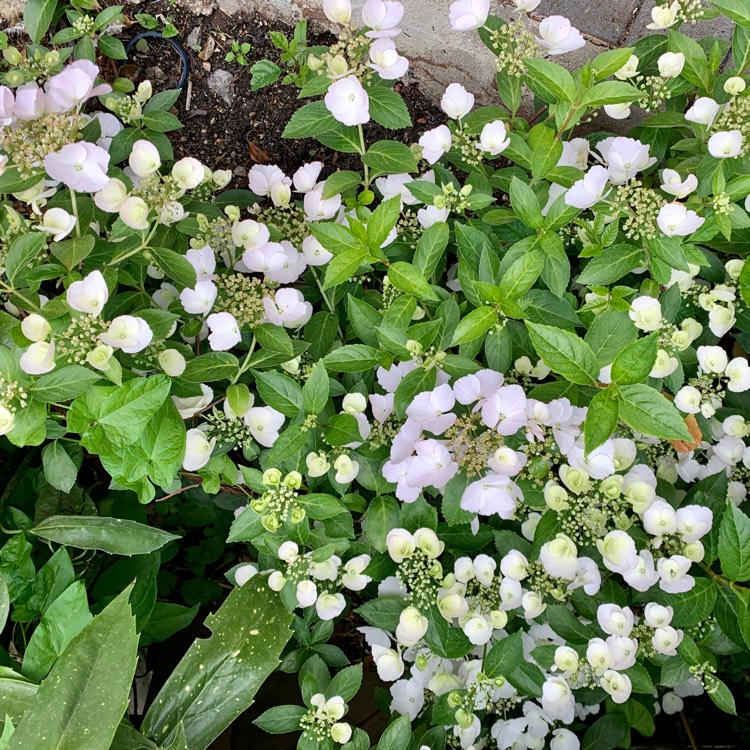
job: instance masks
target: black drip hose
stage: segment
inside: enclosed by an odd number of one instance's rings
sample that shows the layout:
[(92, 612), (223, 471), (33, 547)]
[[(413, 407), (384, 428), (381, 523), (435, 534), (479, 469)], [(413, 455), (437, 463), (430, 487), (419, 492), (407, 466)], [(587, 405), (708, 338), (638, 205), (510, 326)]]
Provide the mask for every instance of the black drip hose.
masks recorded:
[(189, 60), (186, 51), (179, 41), (172, 38), (166, 38), (160, 32), (152, 31), (146, 31), (135, 36), (128, 42), (125, 48), (129, 60), (131, 50), (138, 41), (145, 38), (157, 38), (167, 43), (176, 51), (180, 58), (181, 62), (181, 73), (176, 88), (182, 88), (186, 84), (189, 72)]

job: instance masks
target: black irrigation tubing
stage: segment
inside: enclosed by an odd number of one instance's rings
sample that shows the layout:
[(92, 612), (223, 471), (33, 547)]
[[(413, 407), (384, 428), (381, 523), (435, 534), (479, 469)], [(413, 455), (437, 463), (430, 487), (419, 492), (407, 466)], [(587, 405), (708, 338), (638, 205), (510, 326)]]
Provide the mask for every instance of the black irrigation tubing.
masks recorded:
[(137, 35), (130, 40), (124, 48), (129, 60), (130, 53), (134, 46), (139, 40), (147, 38), (156, 38), (165, 42), (171, 46), (177, 53), (181, 60), (181, 74), (178, 82), (176, 88), (183, 88), (187, 81), (190, 66), (188, 57), (184, 48), (180, 42), (172, 38), (166, 38), (160, 32), (152, 31), (147, 31)]

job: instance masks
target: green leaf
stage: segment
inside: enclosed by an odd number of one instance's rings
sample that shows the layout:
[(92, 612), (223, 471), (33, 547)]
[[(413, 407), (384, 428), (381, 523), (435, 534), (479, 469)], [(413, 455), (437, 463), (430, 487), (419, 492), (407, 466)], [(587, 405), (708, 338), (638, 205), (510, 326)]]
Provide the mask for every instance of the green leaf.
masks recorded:
[(587, 107), (596, 107), (614, 104), (627, 103), (631, 103), (640, 99), (643, 95), (639, 89), (632, 85), (623, 81), (605, 81), (607, 82), (598, 83), (586, 92), (582, 104)]
[(735, 700), (730, 690), (725, 683), (713, 676), (710, 681), (710, 686), (706, 691), (711, 699), (717, 707), (726, 713), (736, 716), (737, 714)]
[(168, 248), (158, 247), (150, 247), (149, 251), (153, 256), (157, 266), (164, 272), (167, 277), (186, 288), (193, 289), (197, 283), (197, 278), (195, 269), (189, 262), (186, 257)]
[(362, 372), (378, 365), (380, 361), (380, 355), (377, 349), (370, 346), (360, 344), (344, 345), (324, 357), (322, 361), (326, 368), (334, 372)]
[(123, 43), (118, 39), (110, 35), (102, 34), (98, 40), (97, 46), (100, 52), (110, 58), (116, 60), (127, 60), (127, 55)]
[(639, 383), (645, 380), (653, 368), (658, 352), (658, 334), (655, 332), (647, 336), (639, 339), (623, 349), (615, 358), (612, 367), (611, 380), (619, 385), (626, 385)]
[(29, 389), (35, 399), (46, 403), (65, 402), (75, 398), (85, 391), (94, 383), (100, 379), (100, 375), (81, 365), (72, 365), (54, 370), (39, 377)]
[(721, 563), (723, 573), (732, 581), (745, 581), (750, 579), (750, 519), (731, 500), (727, 502), (727, 507), (721, 522), (719, 537), (719, 559)]
[(399, 623), (399, 619), (402, 611), (408, 606), (408, 602), (402, 597), (382, 597), (375, 599), (371, 599), (356, 609), (356, 612), (371, 625), (392, 632), (394, 632)]
[(336, 414), (329, 418), (323, 430), (324, 439), (331, 445), (335, 447), (339, 447), (356, 442), (361, 442), (362, 438), (357, 420), (352, 414)]
[(750, 28), (750, 7), (742, 0), (709, 0), (709, 4), (714, 7), (731, 20), (742, 27)]
[(499, 322), (498, 314), (494, 308), (489, 306), (483, 306), (473, 310), (460, 321), (454, 333), (451, 346), (456, 346), (460, 344), (468, 343), (477, 339), (486, 333)]
[(10, 598), (8, 586), (4, 574), (0, 571), (0, 629), (4, 629), (10, 610)]
[(143, 733), (162, 744), (173, 738), (179, 723), (183, 724), (189, 747), (198, 750), (207, 746), (252, 703), (257, 690), (278, 665), (281, 652), (291, 636), (289, 625), (292, 619), (278, 595), (269, 589), (265, 578), (257, 576), (241, 587), (233, 590), (218, 610), (206, 618), (205, 624), (213, 632), (209, 638), (195, 641), (167, 680), (145, 716), (141, 729)]
[(407, 750), (411, 737), (411, 719), (408, 714), (404, 714), (390, 724), (383, 733), (376, 747), (376, 750)]
[(39, 43), (51, 24), (57, 5), (57, 0), (28, 0), (24, 10), (24, 25), (27, 32), (35, 44)]
[(252, 722), (264, 731), (270, 734), (280, 734), (295, 731), (300, 728), (300, 720), (307, 713), (307, 709), (303, 706), (291, 705), (283, 705), (270, 708)]
[(378, 552), (386, 552), (386, 539), (389, 531), (399, 526), (400, 515), (398, 502), (394, 498), (386, 496), (378, 496), (371, 501), (366, 512), (364, 528), (370, 542)]
[(305, 138), (324, 134), (332, 130), (338, 124), (326, 107), (324, 101), (320, 100), (305, 105), (294, 113), (287, 124), (282, 134), (282, 138)]
[(330, 385), (328, 375), (324, 366), (316, 363), (313, 368), (303, 387), (303, 408), (307, 414), (317, 415), (321, 413), (328, 402)]
[(595, 317), (584, 339), (589, 345), (597, 358), (600, 368), (612, 363), (616, 355), (625, 347), (637, 338), (638, 332), (626, 311), (608, 309)]
[(400, 142), (383, 140), (377, 142), (371, 146), (362, 158), (363, 163), (372, 169), (375, 175), (383, 175), (418, 172), (417, 160), (407, 146)]
[(94, 248), (95, 242), (94, 236), (88, 234), (81, 237), (67, 239), (60, 242), (56, 242), (51, 245), (51, 253), (63, 263), (68, 270), (72, 270), (90, 254)]
[(289, 426), (276, 440), (267, 458), (267, 466), (277, 466), (278, 464), (291, 458), (300, 452), (305, 446), (307, 442), (308, 433), (302, 430), (302, 426), (298, 424)]
[(130, 520), (101, 516), (67, 516), (55, 515), (47, 518), (27, 533), (52, 542), (82, 549), (97, 549), (108, 553), (128, 556), (146, 554), (159, 549), (179, 537), (163, 530)]
[(428, 614), (429, 626), (424, 638), (425, 642), (433, 653), (443, 658), (452, 659), (458, 659), (464, 657), (472, 650), (473, 646), (462, 630), (454, 627), (442, 615), (434, 605)]
[(565, 607), (560, 605), (554, 605), (547, 608), (546, 612), (549, 625), (557, 634), (572, 644), (583, 645), (587, 644), (595, 635), (592, 629), (586, 625), (584, 625), (572, 611)]
[(367, 237), (368, 243), (375, 251), (379, 250), (388, 237), (398, 221), (401, 211), (401, 197), (398, 195), (390, 199), (381, 203), (373, 212), (370, 216), (367, 222)]
[(544, 269), (545, 261), (545, 255), (537, 249), (522, 255), (515, 260), (505, 272), (498, 286), (499, 299), (501, 305), (509, 308), (508, 314), (512, 314), (512, 307), (508, 304), (512, 301), (519, 300), (534, 285)]
[(337, 286), (352, 279), (356, 274), (358, 270), (366, 262), (366, 251), (359, 249), (348, 250), (337, 255), (327, 264), (325, 278), (323, 286), (324, 291)]
[(530, 89), (547, 103), (554, 103), (558, 100), (565, 102), (572, 102), (576, 92), (576, 85), (572, 76), (565, 68), (550, 61), (538, 59), (526, 59), (525, 62), (527, 70), (526, 79)]
[(426, 369), (423, 367), (418, 367), (403, 378), (398, 385), (394, 397), (394, 407), (399, 418), (404, 419), (406, 409), (416, 395), (424, 391), (434, 388), (436, 380), (436, 374), (434, 368)]
[(600, 255), (592, 259), (586, 266), (578, 279), (578, 283), (590, 286), (607, 285), (615, 282), (643, 263), (643, 253), (641, 248), (625, 244), (618, 244), (607, 249)]
[[(167, 398), (171, 387), (171, 380), (166, 375), (153, 375), (148, 378), (134, 378), (120, 387), (92, 387), (76, 398), (68, 412), (68, 426), (75, 432), (87, 433), (91, 438), (91, 442), (95, 443), (103, 433), (107, 440), (115, 442), (119, 445), (129, 445), (137, 441), (151, 419)], [(88, 426), (93, 422), (97, 424), (92, 428)]]
[(619, 386), (619, 416), (629, 427), (645, 434), (666, 440), (675, 440), (692, 441), (692, 438), (679, 411), (658, 391), (648, 386), (641, 384)]
[(527, 142), (532, 151), (531, 165), (533, 179), (537, 181), (545, 178), (550, 171), (557, 165), (563, 150), (562, 142), (555, 137), (555, 132), (551, 127), (541, 124), (533, 127), (528, 136)]
[(296, 501), (304, 508), (309, 516), (315, 520), (323, 520), (334, 517), (345, 512), (345, 508), (334, 496), (320, 493), (314, 493), (307, 495), (299, 496)]
[(287, 376), (280, 373), (253, 371), (258, 391), (265, 404), (275, 409), (288, 417), (296, 417), (302, 409), (303, 397), (302, 390), (298, 384)]
[[(46, 241), (46, 235), (41, 232), (30, 232), (16, 238), (10, 246), (5, 259), (5, 275), (9, 284), (13, 285), (15, 280), (26, 271), (29, 265), (39, 256)], [(27, 11), (33, 3), (29, 2), (26, 7)]]
[(326, 179), (323, 190), (323, 198), (328, 199), (345, 192), (360, 185), (363, 179), (361, 173), (346, 170), (340, 171), (333, 174)]
[(589, 385), (597, 381), (600, 369), (596, 357), (588, 344), (571, 332), (540, 324), (531, 323), (527, 321), (526, 324), (533, 346), (543, 361), (550, 369), (573, 383), (584, 385)]
[(444, 255), (450, 236), (448, 224), (444, 222), (437, 222), (425, 230), (419, 238), (413, 259), (413, 265), (428, 279), (433, 275)]
[(60, 441), (56, 440), (46, 445), (42, 452), (42, 460), (45, 479), (55, 488), (65, 493), (69, 492), (75, 483), (78, 469)]
[(150, 133), (148, 135), (151, 141), (156, 134), (165, 133), (183, 128), (183, 125), (175, 115), (165, 111), (154, 111), (149, 113), (144, 113), (142, 121)]
[(89, 611), (85, 586), (83, 581), (77, 581), (67, 588), (48, 608), (30, 639), (24, 655), (22, 669), (23, 674), (39, 683), (46, 675), (74, 637), (91, 621), (92, 617)]
[(584, 426), (584, 433), (585, 453), (589, 453), (606, 441), (616, 429), (618, 420), (618, 403), (616, 394), (612, 389), (608, 388), (595, 395), (589, 405)]
[(141, 634), (141, 645), (146, 645), (163, 641), (190, 625), (198, 611), (200, 605), (196, 604), (192, 608), (168, 602), (157, 602), (154, 606), (148, 621)]
[(581, 750), (612, 750), (620, 746), (629, 729), (629, 725), (625, 715), (618, 713), (603, 715), (589, 727), (583, 738)]
[(227, 379), (231, 379), (238, 372), (239, 364), (237, 357), (228, 352), (210, 352), (199, 356), (189, 361), (181, 378), (192, 383), (204, 383)]
[(278, 80), (282, 73), (282, 69), (272, 61), (263, 59), (254, 63), (250, 69), (251, 74), (250, 87), (251, 91), (255, 91), (273, 84)]
[(401, 261), (397, 261), (389, 266), (388, 271), (388, 278), (394, 287), (417, 298), (418, 300), (427, 302), (432, 301), (436, 301), (440, 299), (432, 289), (426, 278), (416, 267), (409, 263)]
[(520, 220), (529, 227), (537, 229), (542, 228), (544, 221), (541, 212), (541, 208), (537, 197), (529, 186), (514, 175), (510, 184), (509, 193), (511, 206)]
[(386, 85), (375, 85), (368, 90), (369, 104), (369, 112), (373, 120), (384, 127), (392, 130), (412, 127), (412, 122), (402, 97)]
[(484, 658), (483, 665), (483, 671), (488, 677), (493, 678), (500, 676), (507, 676), (517, 668), (524, 661), (523, 644), (520, 631), (495, 642)]
[(335, 696), (341, 696), (347, 704), (354, 698), (362, 684), (363, 675), (362, 664), (360, 663), (343, 669), (335, 675), (325, 690), (325, 695), (328, 700)]
[(366, 248), (362, 242), (354, 236), (350, 230), (343, 226), (335, 223), (327, 222), (316, 222), (309, 225), (310, 230), (314, 236), (326, 250), (336, 255), (352, 250), (365, 252)]
[(130, 608), (129, 598), (132, 587), (128, 587), (83, 629), (71, 642), (36, 692), (36, 696), (25, 712), (8, 745), (8, 750), (60, 750), (65, 747), (80, 750), (109, 750), (119, 724), (127, 709), (132, 681), (137, 662), (138, 638), (135, 619)]

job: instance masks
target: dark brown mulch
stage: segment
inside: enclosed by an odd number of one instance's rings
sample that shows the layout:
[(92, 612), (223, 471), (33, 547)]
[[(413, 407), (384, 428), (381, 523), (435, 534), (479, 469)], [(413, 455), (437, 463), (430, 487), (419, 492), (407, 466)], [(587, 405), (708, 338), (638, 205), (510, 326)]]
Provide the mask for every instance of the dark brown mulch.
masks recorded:
[[(188, 85), (173, 110), (186, 127), (173, 135), (176, 157), (192, 155), (214, 169), (234, 169), (239, 179), (233, 185), (238, 188), (247, 170), (256, 163), (274, 163), (291, 175), (304, 161), (323, 160), (328, 169), (361, 169), (359, 155), (334, 153), (313, 139), (295, 140), (281, 139), (281, 133), (292, 114), (305, 102), (297, 98), (298, 88), (279, 83), (255, 92), (250, 91), (250, 68), (257, 60), (268, 59), (278, 62), (280, 53), (270, 42), (269, 31), (280, 31), (291, 37), (293, 30), (279, 22), (270, 23), (259, 16), (230, 17), (217, 10), (208, 17), (177, 12), (173, 22), (180, 31), (179, 40), (185, 48), (190, 62), (190, 94), (188, 107)], [(366, 143), (387, 139), (411, 143), (417, 140), (423, 131), (445, 120), (441, 111), (420, 92), (416, 85), (400, 83), (395, 88), (403, 96), (415, 126), (407, 130), (389, 131), (372, 122), (365, 126)], [(147, 55), (134, 54), (131, 61), (137, 65), (136, 78), (150, 77), (156, 91), (175, 84), (177, 58), (169, 48), (153, 41)], [(207, 78), (218, 68), (232, 73), (235, 94), (230, 107), (208, 87)], [(247, 66), (223, 60), (233, 40), (251, 43)], [(189, 48), (187, 40), (197, 37), (203, 50), (210, 35), (216, 43), (216, 50), (207, 61), (199, 59), (199, 50)], [(335, 41), (335, 36), (310, 28), (309, 45), (328, 45)], [(135, 12), (170, 13), (168, 3), (160, 1), (135, 7)], [(144, 29), (134, 23), (122, 36), (126, 40)], [(126, 12), (133, 15), (132, 6), (126, 6)]]

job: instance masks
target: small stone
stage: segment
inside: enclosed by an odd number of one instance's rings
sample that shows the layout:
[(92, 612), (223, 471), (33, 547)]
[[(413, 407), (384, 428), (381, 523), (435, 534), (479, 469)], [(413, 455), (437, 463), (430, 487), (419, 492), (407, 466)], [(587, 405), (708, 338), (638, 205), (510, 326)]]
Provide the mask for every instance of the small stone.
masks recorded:
[(207, 83), (210, 89), (225, 102), (228, 106), (232, 104), (234, 99), (235, 93), (234, 80), (232, 74), (225, 70), (221, 69), (216, 69), (207, 77)]
[(200, 46), (201, 38), (201, 31), (200, 27), (194, 27), (190, 32), (187, 38), (186, 42), (188, 47), (192, 49), (196, 49)]

